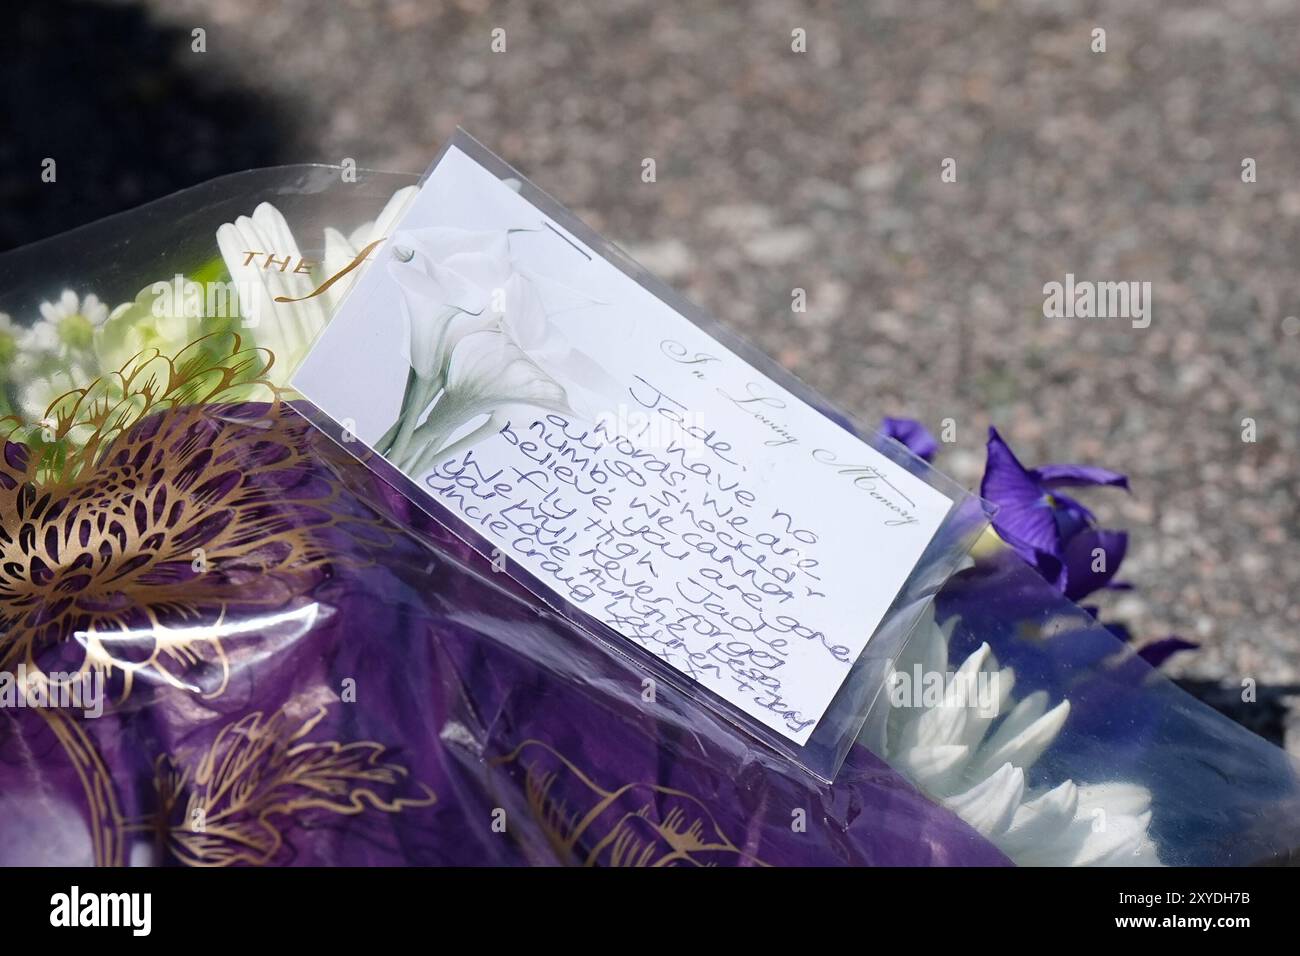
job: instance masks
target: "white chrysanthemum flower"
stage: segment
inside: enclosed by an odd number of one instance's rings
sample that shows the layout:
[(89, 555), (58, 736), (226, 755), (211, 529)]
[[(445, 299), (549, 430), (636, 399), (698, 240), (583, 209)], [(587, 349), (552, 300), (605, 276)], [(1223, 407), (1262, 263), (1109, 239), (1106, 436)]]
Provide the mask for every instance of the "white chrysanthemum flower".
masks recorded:
[[(242, 216), (217, 228), (217, 242), (224, 262), (239, 293), (241, 318), (259, 345), (271, 351), (276, 360), (277, 377), (285, 381), (323, 329), (339, 300), (360, 270), (356, 270), (333, 284), (324, 294), (305, 298), (316, 282), (322, 282), (347, 266), (367, 243), (355, 247), (353, 240), (371, 234), (376, 239), (382, 237), (404, 210), (416, 187), (406, 187), (393, 195), (376, 221), (361, 227), (344, 240), (340, 231), (325, 229), (326, 251), (322, 268), (307, 276), (290, 269), (266, 268), (268, 256), (274, 256), (277, 262), (301, 263), (301, 250), (283, 215), (274, 205), (264, 202), (257, 206), (251, 216)], [(276, 302), (279, 297), (297, 301)]]
[[(326, 324), (328, 316), (321, 297), (300, 298), (311, 291), (312, 285), (307, 276), (276, 268), (265, 268), (267, 257), (273, 254), (278, 262), (301, 263), (301, 251), (284, 217), (274, 205), (264, 202), (256, 207), (251, 217), (243, 216), (218, 228), (216, 236), (220, 252), (238, 291), (239, 307), (245, 328), (249, 329), (259, 345), (270, 350), (281, 373), (288, 373), (306, 353)], [(277, 302), (276, 298), (298, 299), (294, 301)]]
[[(397, 190), (386, 204), (376, 220), (361, 225), (346, 236), (339, 230), (328, 226), (324, 231), (325, 248), (322, 264), (325, 276), (336, 276), (352, 262), (368, 245), (387, 237), (419, 190), (418, 186), (413, 185)], [(324, 292), (331, 312), (338, 306), (351, 287), (360, 271), (355, 269)]]
[[(1000, 666), (985, 643), (949, 674), (948, 643), (956, 618), (939, 628), (931, 605), (903, 654), (896, 660), (886, 692), (892, 695), (902, 682), (909, 682), (909, 692), (891, 700), (882, 740), (876, 740), (889, 762), (1017, 862), (1024, 865), (1160, 865), (1156, 847), (1149, 835), (1151, 793), (1139, 785), (1121, 782), (1081, 785), (1069, 779), (1049, 788), (1027, 789), (1025, 774), (1054, 741), (1070, 713), (1068, 699), (1051, 706), (1047, 693), (1039, 690), (1018, 701), (1011, 696), (1015, 673)], [(928, 693), (916, 689), (917, 678), (933, 683)]]
[(42, 302), (39, 307), (42, 318), (26, 334), (21, 344), (22, 350), (46, 353), (64, 359), (89, 356), (93, 350), (96, 333), (109, 318), (109, 309), (93, 293), (83, 299), (70, 289), (65, 289), (57, 302)]

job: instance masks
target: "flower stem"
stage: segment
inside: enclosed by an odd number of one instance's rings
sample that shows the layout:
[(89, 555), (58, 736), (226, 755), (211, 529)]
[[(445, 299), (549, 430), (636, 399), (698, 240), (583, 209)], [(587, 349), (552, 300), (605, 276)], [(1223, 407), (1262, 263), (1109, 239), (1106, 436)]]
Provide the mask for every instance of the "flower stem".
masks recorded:
[(398, 418), (393, 424), (376, 443), (376, 450), (382, 455), (388, 455), (397, 436), (402, 422), (408, 408), (417, 379), (414, 369), (410, 367)]
[(398, 423), (398, 429), (387, 456), (401, 467), (400, 462), (409, 452), (409, 445), (419, 423), (420, 416), (442, 389), (441, 375), (433, 379), (418, 379), (412, 393), (412, 400), (405, 405)]
[(434, 451), (443, 444), (463, 419), (459, 419), (454, 395), (444, 394), (433, 407), (424, 422), (409, 435), (402, 450), (401, 458), (398, 463), (402, 470), (409, 473), (430, 451)]
[(455, 458), (499, 428), (495, 413), (474, 430), (446, 448), (440, 449), (436, 446), (442, 444), (443, 438), (439, 437), (437, 445), (431, 444), (427, 446), (417, 460), (411, 473), (417, 476), (440, 462)]

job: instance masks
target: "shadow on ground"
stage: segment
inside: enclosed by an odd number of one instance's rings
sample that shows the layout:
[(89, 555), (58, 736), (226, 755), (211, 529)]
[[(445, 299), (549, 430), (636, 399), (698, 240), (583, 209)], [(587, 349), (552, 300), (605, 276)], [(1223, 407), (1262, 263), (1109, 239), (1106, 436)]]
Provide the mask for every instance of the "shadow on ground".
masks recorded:
[[(228, 172), (281, 162), (281, 137), (292, 125), (268, 100), (240, 91), (203, 52), (195, 52), (192, 34), (157, 24), (146, 11), (136, 7), (44, 0), (8, 12), (0, 43), (0, 251), (40, 239)], [(45, 159), (55, 160), (53, 184), (41, 180)]]
[(1211, 707), (1267, 740), (1279, 746), (1286, 746), (1288, 733), (1293, 720), (1288, 701), (1300, 697), (1300, 684), (1259, 685), (1253, 688), (1249, 699), (1243, 699), (1244, 687), (1210, 680), (1182, 679), (1175, 681), (1178, 685)]

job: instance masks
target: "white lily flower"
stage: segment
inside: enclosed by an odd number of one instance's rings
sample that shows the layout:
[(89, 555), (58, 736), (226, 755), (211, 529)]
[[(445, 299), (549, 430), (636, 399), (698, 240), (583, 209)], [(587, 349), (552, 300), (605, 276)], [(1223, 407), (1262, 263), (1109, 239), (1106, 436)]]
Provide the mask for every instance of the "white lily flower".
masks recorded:
[[(594, 300), (555, 281), (524, 269), (515, 258), (510, 241), (514, 230), (474, 231), (439, 226), (398, 233), (390, 246), (394, 260), (388, 267), (402, 292), (402, 307), (406, 331), (403, 353), (419, 378), (431, 382), (440, 382), (455, 347), (465, 336), (492, 329), (503, 330), (529, 359), (552, 376), (565, 379), (572, 403), (574, 389), (593, 395), (602, 406), (620, 392), (618, 383), (599, 365), (574, 347), (550, 318), (558, 313), (594, 305)], [(594, 418), (596, 412), (587, 410), (583, 416)]]
[(503, 332), (487, 331), (465, 338), (453, 354), (446, 381), (446, 399), (476, 413), (510, 405), (522, 405), (568, 412), (565, 389), (527, 357)]
[[(428, 298), (470, 313), (479, 314), (488, 310), (494, 295), (499, 295), (509, 277), (516, 271), (511, 255), (508, 230), (477, 231), (446, 227), (427, 227), (396, 233), (391, 246), (397, 263), (390, 267), (396, 276), (403, 271), (424, 277), (420, 287)], [(410, 268), (400, 270), (397, 264)]]
[(443, 389), (454, 350), (465, 337), (499, 328), (507, 285), (515, 274), (506, 230), (475, 231), (452, 228), (432, 227), (396, 233), (389, 247), (391, 257), (387, 267), (398, 288), (404, 331), (400, 341), (402, 355), (410, 369), (399, 418), (377, 444), (377, 449), (397, 462), (411, 462), (420, 452), (411, 447), (420, 418)]
[[(599, 363), (573, 345), (549, 317), (559, 312), (591, 305), (593, 301), (554, 283), (523, 273), (516, 273), (507, 280), (502, 298), (503, 308), (499, 317), (501, 328), (530, 359), (549, 373), (570, 384), (568, 391), (570, 404), (579, 416), (594, 422), (622, 392), (618, 382)], [(544, 291), (549, 295), (553, 304), (549, 309), (543, 299)]]
[(427, 296), (423, 288), (426, 277), (406, 272), (398, 281), (400, 296), (400, 310), (405, 328), (401, 350), (403, 358), (419, 379), (440, 384), (445, 376), (453, 350), (463, 337), (478, 332), (491, 330), (496, 324), (491, 315), (469, 312)]
[(942, 692), (893, 702), (883, 726), (877, 724), (875, 748), (927, 793), (954, 812), (1016, 862), (1025, 865), (1160, 865), (1157, 849), (1147, 830), (1151, 821), (1150, 792), (1137, 784), (1118, 782), (1080, 786), (1070, 779), (1048, 789), (1028, 790), (1025, 774), (1057, 737), (1071, 710), (1068, 699), (1051, 705), (1047, 693), (1039, 690), (1016, 702), (1011, 694), (1015, 673), (1000, 666), (985, 643), (949, 674), (948, 643), (956, 618), (939, 628), (932, 603), (909, 644), (895, 664), (889, 688), (920, 674), (942, 683)]

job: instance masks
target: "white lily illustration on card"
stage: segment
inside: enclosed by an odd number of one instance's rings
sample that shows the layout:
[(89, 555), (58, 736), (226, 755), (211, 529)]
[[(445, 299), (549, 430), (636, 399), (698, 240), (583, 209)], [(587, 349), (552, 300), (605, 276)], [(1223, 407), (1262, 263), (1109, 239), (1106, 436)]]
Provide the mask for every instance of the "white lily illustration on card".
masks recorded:
[[(524, 408), (573, 415), (565, 389), (530, 359), (500, 330), (484, 330), (465, 337), (454, 351), (449, 364), (445, 387), (429, 417), (415, 430), (411, 446), (413, 453), (405, 458), (404, 470), (417, 475), (433, 467), (440, 461), (453, 458), (503, 426), (509, 409)], [(476, 420), (483, 420), (471, 431), (448, 445), (457, 432)]]
[(511, 249), (512, 236), (533, 230), (476, 231), (437, 227), (400, 232), (393, 237), (389, 271), (398, 286), (405, 332), (401, 350), (410, 370), (399, 416), (375, 447), (407, 473), (419, 473), (457, 454), (501, 426), (505, 409), (527, 407), (591, 419), (618, 391), (617, 383), (596, 363), (573, 346), (551, 319), (557, 314), (594, 305), (596, 301), (556, 281), (524, 269)]

